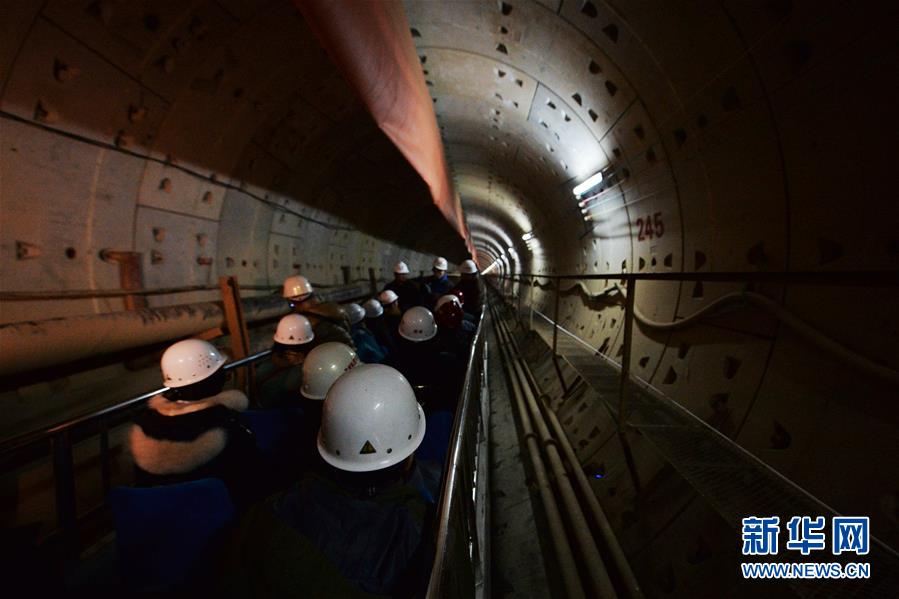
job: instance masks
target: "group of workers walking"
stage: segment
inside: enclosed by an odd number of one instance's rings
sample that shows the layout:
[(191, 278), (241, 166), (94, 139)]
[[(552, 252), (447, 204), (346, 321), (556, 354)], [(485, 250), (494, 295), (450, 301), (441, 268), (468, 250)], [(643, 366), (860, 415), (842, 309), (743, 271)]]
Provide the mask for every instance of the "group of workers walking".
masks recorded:
[[(374, 299), (342, 306), (320, 301), (306, 277), (292, 276), (285, 280), (282, 292), (292, 311), (277, 324), (270, 359), (257, 368), (253, 407), (301, 414), (302, 425), (297, 431), (295, 468), (289, 473), (269, 473), (250, 432), (240, 418), (251, 402), (242, 391), (226, 388), (225, 357), (209, 342), (189, 338), (173, 345), (162, 355), (161, 366), (167, 391), (151, 399), (137, 415), (128, 437), (139, 485), (163, 485), (210, 477), (223, 480), (244, 517), (222, 552), (220, 581), (223, 593), (259, 596), (412, 596), (426, 581), (424, 563), (430, 549), (426, 521), (439, 491), (443, 460), (415, 459), (433, 413), (453, 413), (464, 376), (465, 358), (480, 315), (482, 291), (475, 262), (467, 260), (460, 266), (461, 280), (454, 285), (447, 276), (447, 260), (436, 258), (432, 276), (420, 282), (411, 279), (405, 262), (395, 264), (394, 279)], [(249, 552), (265, 551), (266, 560), (245, 559)]]

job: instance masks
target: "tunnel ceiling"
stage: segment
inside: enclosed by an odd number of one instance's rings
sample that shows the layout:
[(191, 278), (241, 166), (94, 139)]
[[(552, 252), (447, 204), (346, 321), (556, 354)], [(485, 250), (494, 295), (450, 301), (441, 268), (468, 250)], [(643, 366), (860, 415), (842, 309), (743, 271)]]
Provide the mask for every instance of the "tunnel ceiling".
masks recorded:
[[(843, 264), (896, 262), (889, 237), (882, 231), (877, 251), (849, 251), (841, 223), (847, 217), (860, 226), (858, 215), (839, 207), (822, 216), (820, 205), (839, 205), (838, 193), (808, 174), (844, 163), (844, 150), (830, 140), (805, 140), (807, 131), (825, 131), (840, 112), (837, 97), (854, 107), (865, 90), (877, 95), (876, 73), (887, 66), (860, 56), (889, 56), (871, 25), (882, 26), (861, 7), (843, 11), (810, 3), (675, 3), (663, 12), (648, 6), (589, 0), (429, 1), (405, 0), (411, 31), (431, 94), (449, 160), (467, 212), (475, 214), (492, 205), (517, 225), (507, 232), (519, 245), (526, 226), (535, 227), (540, 249), (526, 254), (536, 272), (636, 271), (656, 259), (679, 271), (708, 267), (719, 270), (818, 268), (844, 256)], [(587, 210), (587, 225), (571, 193), (573, 186), (600, 169), (610, 177), (613, 190)], [(661, 219), (666, 239), (644, 245), (641, 230), (646, 220)], [(859, 160), (851, 169), (859, 181), (874, 176), (874, 165)], [(824, 89), (831, 101), (808, 111), (804, 93), (814, 97)], [(889, 118), (879, 109), (868, 108), (867, 121)], [(818, 229), (795, 226), (811, 219), (823, 225)], [(823, 65), (844, 75), (827, 79)], [(883, 204), (871, 209), (885, 217)], [(844, 73), (841, 66), (863, 66)]]
[[(510, 240), (522, 250), (521, 236), (557, 214), (570, 218), (577, 214), (570, 193), (571, 186), (610, 164), (598, 141), (633, 101), (633, 95), (609, 58), (583, 34), (556, 14), (557, 2), (545, 6), (529, 1), (507, 3), (485, 2), (434, 3), (410, 1), (406, 3), (410, 23), (459, 192), (468, 215), (482, 215), (481, 219), (468, 218), (473, 233), (496, 240), (496, 247), (507, 248)], [(596, 79), (617, 81), (614, 97), (610, 95)], [(501, 244), (496, 232), (483, 225), (490, 220), (507, 234)], [(601, 69), (604, 75), (598, 79), (593, 71)], [(580, 105), (570, 98), (580, 93)]]
[[(215, 218), (220, 204), (215, 198), (195, 210), (178, 205), (177, 196), (193, 192), (198, 179), (207, 178), (240, 189), (294, 218), (311, 218), (336, 226), (349, 226), (399, 245), (445, 254), (457, 261), (465, 257), (464, 245), (434, 207), (426, 185), (376, 125), (322, 49), (291, 2), (237, 2), (152, 5), (103, 1), (67, 3), (18, 2), (4, 10), (4, 41), (0, 46), (0, 86), (3, 112), (10, 131), (15, 120), (51, 132), (63, 132), (92, 144), (157, 161), (155, 190), (145, 189), (142, 199), (171, 210)], [(8, 229), (4, 232), (28, 240), (27, 232)], [(302, 200), (304, 207), (291, 206), (288, 197)], [(19, 188), (6, 188), (9, 197), (23, 193)]]

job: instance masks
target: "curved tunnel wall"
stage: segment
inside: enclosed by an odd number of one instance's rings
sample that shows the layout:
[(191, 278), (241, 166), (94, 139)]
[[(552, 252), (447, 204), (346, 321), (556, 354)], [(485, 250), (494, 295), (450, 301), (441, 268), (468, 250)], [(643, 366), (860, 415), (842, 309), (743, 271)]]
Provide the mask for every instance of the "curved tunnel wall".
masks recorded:
[[(888, 181), (896, 153), (885, 132), (896, 130), (896, 56), (887, 3), (823, 4), (819, 2), (626, 3), (591, 0), (515, 0), (508, 2), (408, 2), (404, 5), (482, 269), (499, 258), (503, 272), (558, 274), (635, 272), (895, 269), (899, 264), (895, 194)], [(431, 252), (463, 259), (461, 241), (425, 200), (427, 189), (364, 113), (289, 4), (226, 0), (155, 8), (146, 3), (18, 2), (7, 6), (0, 38), (2, 243), (3, 290), (117, 288), (119, 271), (96, 256), (103, 247), (141, 251), (147, 287), (213, 282), (219, 274), (236, 274), (243, 284), (275, 285), (296, 269), (323, 284), (342, 283), (344, 265), (362, 279), (404, 256), (414, 270), (427, 270)], [(635, 327), (632, 371), (842, 512), (871, 514), (877, 535), (896, 544), (899, 495), (891, 473), (897, 471), (895, 389), (865, 378), (793, 335), (764, 314), (748, 310), (726, 313), (676, 334)], [(762, 285), (756, 289), (851, 348), (889, 367), (899, 368), (894, 290)], [(641, 312), (659, 322), (683, 319), (741, 284), (639, 283), (636, 301)], [(620, 356), (622, 315), (618, 306), (596, 307), (574, 292), (562, 298), (561, 323), (614, 360)], [(685, 530), (714, 537), (713, 514), (674, 500), (640, 538), (658, 554), (678, 555)], [(117, 301), (79, 301), (2, 305), (2, 322), (119, 309)], [(617, 494), (598, 487), (620, 520), (633, 498), (619, 455), (593, 440), (579, 449), (584, 463), (611, 463)], [(598, 169), (606, 173), (606, 187), (581, 210), (570, 189)], [(550, 315), (552, 295), (539, 288), (520, 287), (523, 301)], [(646, 447), (636, 448), (645, 479), (661, 478), (665, 468)], [(577, 446), (593, 428), (589, 412), (567, 427)], [(674, 565), (699, 580), (703, 574), (681, 558)], [(180, 303), (209, 297), (192, 295), (151, 301)], [(604, 290), (603, 282), (587, 282), (590, 294)]]
[[(499, 259), (495, 272), (553, 274), (895, 269), (899, 263), (894, 225), (899, 215), (888, 180), (892, 148), (883, 131), (895, 130), (896, 56), (886, 4), (840, 6), (809, 2), (634, 3), (568, 0), (433, 3), (408, 0), (406, 11), (483, 268)], [(727, 312), (682, 331), (667, 333), (635, 325), (631, 371), (841, 512), (870, 514), (880, 537), (896, 544), (899, 497), (890, 473), (897, 469), (895, 387), (865, 376), (804, 341), (764, 313), (749, 309)], [(899, 368), (895, 288), (760, 285), (755, 288), (834, 339), (883, 365)], [(701, 546), (716, 537), (714, 515), (672, 499), (657, 523), (636, 536), (644, 556), (656, 555), (695, 582), (708, 572), (687, 561), (682, 538)], [(726, 293), (747, 288), (745, 284), (645, 282), (637, 284), (636, 308), (654, 321), (683, 320)], [(583, 291), (562, 296), (560, 323), (610, 358), (621, 361), (622, 308), (589, 301)], [(596, 487), (619, 515), (631, 509), (633, 496), (623, 462), (605, 429), (595, 441), (594, 413), (588, 412), (567, 423), (584, 463), (615, 465), (615, 474)], [(658, 483), (671, 473), (639, 439), (638, 466), (644, 479)], [(570, 190), (599, 169), (607, 178), (582, 210)], [(552, 293), (543, 289), (522, 287), (522, 302), (552, 316)], [(596, 295), (610, 284), (595, 280), (584, 284), (585, 292)], [(506, 240), (511, 239), (519, 259), (512, 261)], [(883, 456), (889, 464), (869, 461), (869, 455)], [(521, 236), (532, 231), (535, 238), (526, 245)]]
[[(444, 254), (454, 263), (465, 257), (465, 246), (431, 203), (426, 186), (379, 130), (332, 65), (294, 7), (286, 2), (191, 3), (159, 7), (149, 3), (75, 2), (17, 2), (5, 7), (0, 63), (2, 154), (2, 247), (3, 291), (46, 291), (120, 288), (118, 266), (99, 259), (103, 248), (141, 252), (145, 288), (215, 284), (219, 275), (235, 275), (243, 285), (278, 285), (288, 275), (299, 271), (323, 286), (368, 279), (370, 267), (379, 278), (389, 277), (394, 261), (405, 258), (413, 272), (430, 270), (431, 252)], [(121, 299), (3, 303), (0, 323), (121, 309)], [(216, 291), (151, 297), (151, 306), (215, 299)]]

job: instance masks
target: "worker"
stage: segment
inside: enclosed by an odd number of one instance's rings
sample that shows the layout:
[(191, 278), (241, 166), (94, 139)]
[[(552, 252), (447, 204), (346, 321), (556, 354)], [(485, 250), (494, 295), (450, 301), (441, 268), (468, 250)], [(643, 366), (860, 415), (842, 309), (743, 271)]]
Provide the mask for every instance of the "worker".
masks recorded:
[(384, 313), (384, 309), (378, 298), (372, 298), (363, 303), (363, 307), (365, 311), (365, 322), (366, 326), (372, 333), (380, 345), (386, 352), (385, 363), (389, 363), (392, 358), (397, 352), (397, 347), (395, 335), (388, 326)]
[(413, 386), (420, 401), (431, 406), (438, 405), (455, 404), (463, 377), (458, 356), (445, 352), (435, 339), (438, 327), (432, 313), (426, 307), (412, 307), (404, 313), (398, 329), (399, 340), (398, 347), (399, 351), (395, 364)]
[(384, 318), (389, 331), (396, 337), (398, 328), (403, 312), (400, 307), (399, 296), (392, 290), (388, 289), (383, 291), (379, 294), (378, 299), (382, 306), (384, 311)]
[(288, 300), (291, 310), (308, 318), (312, 325), (315, 336), (314, 345), (328, 342), (338, 342), (353, 346), (349, 323), (344, 312), (335, 302), (323, 302), (316, 297), (312, 285), (305, 276), (295, 275), (286, 278), (283, 285), (282, 296)]
[(165, 351), (161, 360), (161, 369), (167, 390), (151, 399), (134, 417), (134, 423), (129, 431), (127, 445), (134, 460), (137, 485), (148, 486), (179, 483), (210, 477), (220, 478), (226, 484), (236, 504), (247, 505), (258, 486), (259, 453), (252, 433), (239, 423), (239, 413), (247, 409), (248, 400), (244, 393), (236, 389), (223, 390), (226, 381), (225, 358), (210, 342), (196, 339), (187, 339), (174, 344)]
[(461, 279), (457, 284), (455, 288), (462, 292), (461, 299), (463, 303), (463, 308), (466, 313), (470, 314), (476, 318), (480, 317), (481, 311), (481, 299), (483, 296), (481, 289), (482, 283), (479, 277), (477, 266), (474, 261), (469, 259), (464, 261), (460, 267)]
[(448, 293), (453, 286), (447, 275), (448, 264), (446, 259), (442, 257), (438, 257), (433, 261), (432, 276), (426, 280), (424, 287), (428, 307), (433, 308), (437, 300), (442, 296)]
[(331, 386), (341, 375), (361, 364), (354, 349), (344, 344), (335, 342), (327, 342), (311, 350), (303, 366), (303, 384), (300, 391), (302, 398), (301, 405), (304, 417), (299, 464), (301, 469), (316, 465), (315, 441), (321, 418), (322, 404)]
[(427, 541), (425, 519), (431, 512), (414, 454), (425, 436), (426, 419), (406, 378), (394, 369), (383, 365), (362, 365), (339, 377), (326, 396), (316, 451), (327, 465), (323, 473), (313, 472), (285, 492), (272, 497), (254, 507), (241, 522), (230, 544), (226, 548), (219, 579), (223, 593), (235, 597), (311, 597), (418, 596), (427, 581), (431, 543)]
[(269, 360), (264, 361), (256, 370), (255, 378), (256, 390), (254, 398), (261, 408), (270, 408), (291, 407), (296, 405), (303, 379), (302, 366), (306, 356), (313, 347), (314, 333), (309, 319), (299, 314), (288, 314), (280, 320), (273, 338), (274, 342)]
[(363, 307), (356, 303), (352, 303), (344, 306), (351, 326), (351, 333), (358, 355), (362, 362), (367, 363), (383, 363), (388, 355), (387, 349), (380, 344), (374, 334), (366, 327), (366, 311)]
[(437, 303), (434, 316), (438, 326), (438, 331), (436, 339), (442, 350), (451, 354), (464, 361), (467, 357), (468, 351), (476, 326), (464, 318), (465, 314), (457, 295), (447, 294), (439, 299)]
[(394, 267), (394, 280), (387, 284), (384, 289), (392, 291), (396, 293), (399, 299), (399, 306), (401, 313), (411, 307), (423, 305), (423, 294), (420, 285), (414, 281), (408, 278), (410, 271), (406, 263), (400, 260)]
[(360, 364), (356, 351), (347, 345), (335, 342), (328, 342), (317, 347), (310, 351), (303, 365), (303, 383), (300, 394), (307, 399), (312, 400), (320, 407), (321, 403), (325, 398), (329, 389), (339, 376)]

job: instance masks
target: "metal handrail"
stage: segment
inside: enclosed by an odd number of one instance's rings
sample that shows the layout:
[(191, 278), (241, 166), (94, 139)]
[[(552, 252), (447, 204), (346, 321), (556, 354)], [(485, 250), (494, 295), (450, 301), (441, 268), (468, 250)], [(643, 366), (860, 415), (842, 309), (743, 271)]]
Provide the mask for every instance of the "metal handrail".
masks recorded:
[(837, 285), (852, 285), (881, 287), (899, 286), (899, 271), (887, 270), (861, 270), (859, 271), (792, 271), (696, 272), (635, 273), (629, 272), (598, 274), (567, 274), (563, 275), (534, 273), (521, 273), (514, 275), (488, 275), (487, 279), (493, 277), (520, 282), (530, 282), (537, 279), (554, 280), (626, 280), (649, 281), (696, 281), (719, 282), (753, 282)]
[[(131, 296), (169, 295), (184, 293), (206, 291), (220, 291), (220, 287), (216, 285), (195, 285), (188, 286), (148, 289), (136, 289), (132, 290), (112, 289), (105, 290), (95, 289), (44, 291), (0, 291), (0, 301), (52, 300), (117, 298)], [(333, 289), (356, 285), (362, 283), (370, 283), (370, 279), (363, 279), (359, 278), (342, 284), (326, 284), (315, 282), (310, 282), (314, 289)], [(241, 285), (241, 291), (263, 291), (272, 294), (281, 291), (281, 286), (261, 285)]]
[[(118, 403), (95, 410), (50, 426), (30, 431), (0, 442), (0, 456), (48, 438), (71, 430), (86, 423), (116, 414), (125, 410), (168, 390), (167, 386), (155, 390), (146, 392)], [(272, 350), (268, 349), (226, 364), (222, 368), (227, 371), (261, 359), (271, 354)]]
[(482, 335), (484, 315), (487, 306), (482, 306), (482, 314), (469, 351), (466, 370), (466, 374), (460, 395), (461, 402), (456, 411), (444, 472), (444, 480), (438, 507), (437, 532), (435, 540), (435, 551), (426, 597), (444, 597), (441, 589), (444, 583), (444, 573), (447, 569), (450, 526), (458, 511), (458, 503), (454, 499), (459, 482), (459, 474), (463, 464), (463, 443), (465, 439), (465, 424), (472, 406), (472, 387), (476, 356), (482, 348), (483, 339)]

